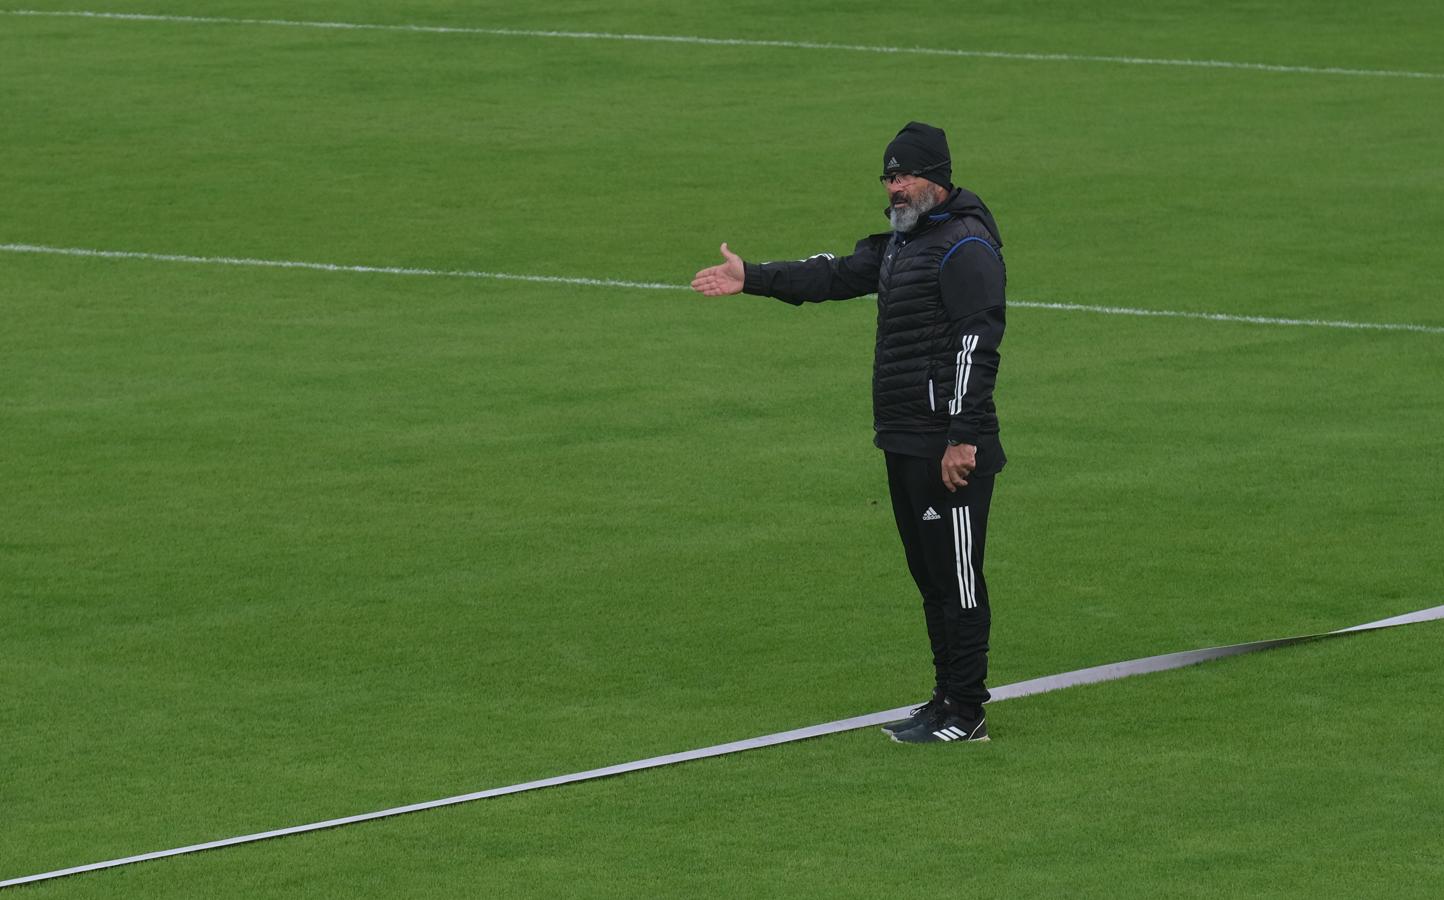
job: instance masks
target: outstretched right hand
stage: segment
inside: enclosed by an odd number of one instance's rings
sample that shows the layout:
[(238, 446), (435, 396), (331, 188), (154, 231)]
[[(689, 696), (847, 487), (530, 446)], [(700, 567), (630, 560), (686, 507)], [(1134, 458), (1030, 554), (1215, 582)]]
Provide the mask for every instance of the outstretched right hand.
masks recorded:
[(719, 248), (724, 259), (722, 264), (702, 269), (696, 275), (691, 283), (693, 289), (707, 296), (716, 296), (740, 293), (744, 284), (745, 274), (743, 262), (741, 258), (729, 250), (728, 246), (724, 241)]

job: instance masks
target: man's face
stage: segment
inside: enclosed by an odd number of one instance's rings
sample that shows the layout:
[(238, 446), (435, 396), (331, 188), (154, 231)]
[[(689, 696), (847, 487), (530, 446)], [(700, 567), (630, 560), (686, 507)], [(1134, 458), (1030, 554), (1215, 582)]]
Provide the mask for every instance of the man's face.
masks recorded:
[(884, 188), (888, 192), (891, 208), (897, 209), (910, 205), (916, 205), (924, 200), (932, 200), (931, 182), (919, 176), (904, 173), (885, 177), (882, 183)]
[(896, 231), (911, 231), (919, 218), (938, 203), (942, 192), (937, 185), (926, 179), (909, 173), (883, 177), (882, 183), (889, 196), (889, 217)]

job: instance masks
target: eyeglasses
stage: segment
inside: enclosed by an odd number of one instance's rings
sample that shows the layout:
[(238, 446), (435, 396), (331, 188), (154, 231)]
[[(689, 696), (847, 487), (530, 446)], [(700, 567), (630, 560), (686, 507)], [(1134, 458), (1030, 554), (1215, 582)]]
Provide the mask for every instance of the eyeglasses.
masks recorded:
[(879, 175), (879, 181), (886, 186), (895, 185), (900, 179), (911, 177), (919, 177), (937, 169), (950, 165), (950, 159), (946, 159), (918, 170)]

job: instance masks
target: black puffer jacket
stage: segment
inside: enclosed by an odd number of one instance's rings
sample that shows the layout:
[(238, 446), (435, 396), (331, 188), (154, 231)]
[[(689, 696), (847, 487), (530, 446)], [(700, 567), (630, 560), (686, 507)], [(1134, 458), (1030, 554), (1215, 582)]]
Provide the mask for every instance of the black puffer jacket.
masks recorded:
[(852, 255), (837, 258), (824, 254), (803, 261), (747, 265), (744, 291), (794, 303), (849, 298), (877, 292), (878, 310), (873, 386), (875, 441), (882, 449), (919, 456), (940, 456), (947, 443), (969, 443), (978, 447), (978, 474), (1000, 471), (1005, 462), (993, 396), (1005, 319), (1005, 271), (998, 228), (989, 210), (973, 192), (957, 188), (910, 233), (873, 235), (858, 242)]

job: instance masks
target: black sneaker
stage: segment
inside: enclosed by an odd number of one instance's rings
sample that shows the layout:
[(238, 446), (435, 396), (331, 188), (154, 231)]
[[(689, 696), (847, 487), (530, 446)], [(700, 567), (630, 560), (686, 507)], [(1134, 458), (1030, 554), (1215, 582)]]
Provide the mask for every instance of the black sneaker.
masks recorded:
[(980, 714), (975, 718), (961, 716), (961, 710), (950, 700), (944, 699), (929, 717), (911, 728), (890, 733), (894, 741), (905, 743), (962, 742), (985, 742), (990, 740), (987, 729), (985, 714)]
[(918, 726), (931, 717), (933, 713), (940, 709), (944, 699), (942, 693), (935, 689), (931, 698), (923, 704), (912, 709), (909, 717), (882, 725), (882, 730), (891, 736)]

